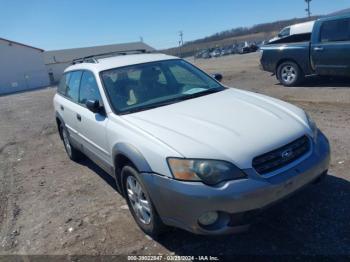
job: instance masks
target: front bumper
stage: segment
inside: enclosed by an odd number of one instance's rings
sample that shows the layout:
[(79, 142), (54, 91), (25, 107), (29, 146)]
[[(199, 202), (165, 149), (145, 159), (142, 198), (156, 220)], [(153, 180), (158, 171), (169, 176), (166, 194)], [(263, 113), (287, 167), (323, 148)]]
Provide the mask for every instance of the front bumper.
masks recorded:
[[(320, 131), (317, 140), (313, 145), (311, 154), (301, 162), (293, 166), (293, 162), (290, 168), (276, 175), (269, 177), (263, 177), (256, 173), (254, 169), (243, 170), (247, 173), (248, 178), (240, 180), (226, 182), (218, 187), (211, 187), (199, 182), (185, 182), (154, 174), (142, 174), (144, 183), (161, 218), (165, 224), (181, 228), (197, 234), (210, 234), (214, 235), (231, 233), (243, 231), (249, 228), (249, 222), (236, 224), (231, 221), (235, 219), (235, 215), (252, 213), (265, 208), (290, 195), (299, 189), (317, 179), (328, 169), (330, 158), (330, 147), (327, 139)], [(198, 217), (204, 213), (210, 211), (217, 211), (220, 215), (220, 219), (211, 228), (205, 228), (199, 225), (198, 221)]]

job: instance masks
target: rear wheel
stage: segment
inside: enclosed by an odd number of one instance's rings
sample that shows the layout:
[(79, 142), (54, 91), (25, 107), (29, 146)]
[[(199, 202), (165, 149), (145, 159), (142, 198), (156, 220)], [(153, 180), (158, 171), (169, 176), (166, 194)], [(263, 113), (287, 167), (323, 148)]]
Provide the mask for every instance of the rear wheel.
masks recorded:
[(304, 77), (303, 73), (297, 64), (293, 62), (289, 61), (283, 63), (278, 67), (277, 72), (277, 77), (281, 84), (285, 86), (295, 86), (300, 83), (303, 79)]
[(78, 150), (73, 147), (70, 141), (69, 134), (66, 128), (62, 123), (60, 126), (60, 130), (63, 143), (67, 154), (70, 159), (74, 161), (79, 161), (82, 157), (82, 153)]
[(123, 186), (128, 206), (131, 213), (140, 228), (147, 234), (153, 237), (157, 237), (161, 233), (164, 231), (165, 227), (155, 209), (153, 205), (149, 195), (147, 191), (141, 182), (140, 183), (139, 174), (132, 166), (126, 166), (122, 169), (121, 173), (123, 180)]

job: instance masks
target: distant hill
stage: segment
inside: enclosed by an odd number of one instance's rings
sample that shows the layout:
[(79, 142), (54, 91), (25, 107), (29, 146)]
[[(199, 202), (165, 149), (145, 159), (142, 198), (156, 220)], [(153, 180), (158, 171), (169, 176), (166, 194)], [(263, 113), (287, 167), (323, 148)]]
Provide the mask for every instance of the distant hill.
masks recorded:
[[(260, 41), (267, 40), (273, 37), (278, 32), (283, 28), (290, 25), (318, 19), (321, 16), (315, 16), (308, 18), (296, 18), (268, 23), (259, 24), (251, 27), (240, 27), (227, 30), (199, 39), (192, 41), (186, 42), (181, 48), (182, 56), (188, 56), (192, 55), (201, 49), (218, 47), (222, 46), (231, 45), (238, 42), (251, 41)], [(167, 49), (161, 51), (168, 54), (175, 55), (179, 55), (180, 51), (178, 47)]]
[(320, 17), (318, 16), (307, 18), (297, 18), (286, 20), (278, 21), (274, 22), (255, 25), (251, 27), (242, 27), (236, 28), (229, 30), (223, 31), (207, 37), (200, 39), (192, 41), (186, 43), (186, 45), (198, 43), (214, 41), (221, 40), (226, 38), (254, 34), (261, 33), (265, 33), (277, 31), (281, 30), (283, 28), (292, 24), (300, 23), (313, 20), (315, 20)]
[[(192, 56), (196, 53), (201, 50), (206, 49), (217, 47), (222, 47), (235, 44), (236, 43), (241, 43), (246, 41), (250, 42), (261, 41), (271, 38), (276, 35), (277, 31), (275, 32), (264, 32), (253, 34), (239, 36), (235, 37), (231, 37), (219, 40), (197, 43), (192, 43), (188, 44), (188, 43), (181, 47), (181, 50), (177, 47), (164, 50), (161, 50), (161, 52), (171, 55), (179, 56), (184, 57)], [(180, 54), (181, 51), (181, 56)]]
[[(319, 15), (308, 18), (296, 18), (268, 23), (259, 24), (251, 27), (240, 27), (227, 30), (199, 39), (192, 41), (186, 42), (181, 48), (181, 52), (182, 56), (191, 56), (200, 50), (210, 48), (221, 47), (234, 44), (235, 43), (247, 41), (253, 42), (267, 40), (273, 37), (283, 28), (290, 25), (318, 19), (323, 16)], [(179, 47), (174, 47), (167, 49), (161, 51), (171, 55), (180, 55), (180, 51)], [(350, 13), (350, 7), (327, 15), (326, 16), (340, 15)]]

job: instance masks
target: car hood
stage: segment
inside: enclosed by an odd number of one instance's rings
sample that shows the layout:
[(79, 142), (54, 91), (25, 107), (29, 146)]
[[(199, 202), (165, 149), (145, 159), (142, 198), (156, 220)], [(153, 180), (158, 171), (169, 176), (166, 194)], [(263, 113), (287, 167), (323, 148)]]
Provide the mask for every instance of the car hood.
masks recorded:
[(158, 139), (179, 153), (182, 157), (189, 158), (219, 159), (229, 161), (243, 169), (252, 167), (252, 158), (282, 146), (310, 132), (304, 111), (285, 102), (255, 93), (230, 88), (220, 92), (148, 110), (122, 116), (124, 119)]

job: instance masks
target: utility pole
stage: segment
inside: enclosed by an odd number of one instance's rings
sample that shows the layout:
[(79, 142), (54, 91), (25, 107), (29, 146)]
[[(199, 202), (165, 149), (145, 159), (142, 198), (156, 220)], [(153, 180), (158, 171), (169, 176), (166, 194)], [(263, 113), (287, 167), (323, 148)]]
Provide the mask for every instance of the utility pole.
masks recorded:
[(182, 57), (182, 52), (181, 48), (183, 44), (183, 31), (179, 31), (179, 38), (180, 36), (179, 45), (179, 57)]
[(183, 31), (179, 31), (180, 41), (181, 45), (183, 45)]
[(307, 4), (307, 8), (304, 10), (307, 12), (309, 19), (311, 16), (310, 2), (313, 0), (305, 0), (305, 1)]

